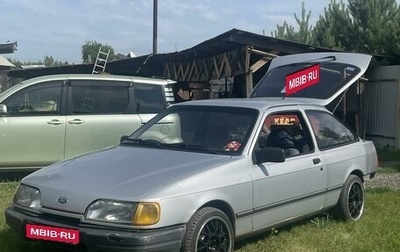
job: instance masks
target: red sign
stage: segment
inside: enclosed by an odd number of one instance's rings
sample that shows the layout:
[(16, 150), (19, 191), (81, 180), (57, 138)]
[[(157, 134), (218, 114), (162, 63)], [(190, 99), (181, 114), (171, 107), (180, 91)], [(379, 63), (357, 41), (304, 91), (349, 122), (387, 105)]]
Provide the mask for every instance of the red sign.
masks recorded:
[(79, 242), (79, 230), (53, 227), (40, 225), (27, 224), (26, 227), (26, 236), (27, 238), (44, 240), (61, 242), (74, 244), (78, 244)]
[(320, 66), (321, 65), (317, 64), (301, 70), (297, 72), (290, 74), (286, 76), (285, 84), (286, 96), (288, 96), (301, 90), (306, 88), (319, 82), (320, 78)]

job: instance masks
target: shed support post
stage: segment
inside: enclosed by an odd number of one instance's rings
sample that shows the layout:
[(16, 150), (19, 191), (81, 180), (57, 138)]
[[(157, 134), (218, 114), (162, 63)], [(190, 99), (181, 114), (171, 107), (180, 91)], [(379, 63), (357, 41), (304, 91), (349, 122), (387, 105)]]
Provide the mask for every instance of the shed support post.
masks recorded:
[(248, 97), (250, 93), (253, 88), (253, 73), (251, 69), (250, 63), (251, 49), (250, 47), (246, 47), (245, 52), (245, 73), (246, 91), (246, 97)]

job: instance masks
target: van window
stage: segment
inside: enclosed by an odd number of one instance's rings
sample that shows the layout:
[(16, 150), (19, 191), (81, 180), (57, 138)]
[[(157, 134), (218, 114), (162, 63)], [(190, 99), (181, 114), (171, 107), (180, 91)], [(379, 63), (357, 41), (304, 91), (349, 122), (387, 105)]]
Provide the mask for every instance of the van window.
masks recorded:
[(7, 107), (9, 116), (16, 116), (37, 115), (60, 114), (62, 88), (60, 83), (49, 82), (38, 85), (34, 87), (29, 87), (19, 91), (8, 98), (4, 103)]
[(162, 86), (136, 83), (134, 86), (135, 98), (137, 106), (138, 113), (144, 114), (145, 113), (158, 113), (163, 110), (166, 106), (165, 96), (164, 95)]
[(99, 86), (89, 85), (87, 86), (73, 86), (72, 88), (73, 114), (87, 113), (94, 114), (120, 114), (125, 113), (127, 107), (129, 103), (129, 95), (127, 86)]

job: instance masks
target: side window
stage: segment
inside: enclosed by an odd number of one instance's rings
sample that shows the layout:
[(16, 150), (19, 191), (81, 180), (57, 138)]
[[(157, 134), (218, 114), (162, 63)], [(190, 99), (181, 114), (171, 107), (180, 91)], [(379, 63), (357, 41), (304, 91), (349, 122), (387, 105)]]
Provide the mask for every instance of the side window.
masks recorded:
[(24, 89), (19, 91), (8, 98), (4, 103), (7, 107), (9, 116), (43, 115), (56, 114), (60, 114), (61, 100), (62, 89), (61, 84), (52, 82), (50, 83), (45, 83)]
[(124, 113), (129, 103), (129, 94), (127, 86), (105, 86), (88, 85), (84, 86), (72, 86), (72, 113), (75, 114), (120, 114)]
[(289, 111), (285, 112), (274, 113), (267, 116), (265, 120), (258, 139), (258, 148), (267, 147), (276, 147), (284, 149), (287, 157), (313, 152), (314, 150), (314, 146), (311, 138), (311, 134), (301, 113), (297, 111)]
[(165, 98), (163, 92), (162, 86), (158, 85), (154, 85), (146, 84), (134, 83), (135, 101), (136, 99), (138, 113), (143, 113), (141, 114), (150, 113), (158, 113), (166, 107), (166, 103)]
[(317, 140), (318, 145), (320, 149), (325, 149), (344, 144), (356, 141), (358, 139), (354, 132), (351, 130), (335, 117), (327, 112), (319, 111), (307, 111), (306, 113), (311, 125), (313, 131)]

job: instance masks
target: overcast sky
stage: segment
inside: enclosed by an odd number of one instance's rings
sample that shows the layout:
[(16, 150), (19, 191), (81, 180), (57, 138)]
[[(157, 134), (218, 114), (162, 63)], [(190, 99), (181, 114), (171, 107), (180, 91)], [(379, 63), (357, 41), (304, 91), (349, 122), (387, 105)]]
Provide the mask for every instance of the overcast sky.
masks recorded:
[[(42, 60), (46, 55), (58, 60), (73, 63), (81, 63), (81, 48), (85, 41), (94, 40), (100, 43), (109, 45), (114, 48), (115, 53), (127, 54), (131, 51), (139, 56), (152, 53), (153, 47), (153, 0), (0, 0), (0, 43), (18, 41), (18, 50), (12, 54), (2, 55), (6, 57), (22, 61), (35, 61)], [(188, 49), (202, 42), (234, 28), (269, 36), (276, 29), (276, 25), (286, 21), (297, 28), (293, 13), (301, 16), (301, 2), (305, 1), (305, 9), (311, 12), (310, 24), (314, 24), (331, 0), (158, 0), (158, 53), (166, 53)]]

